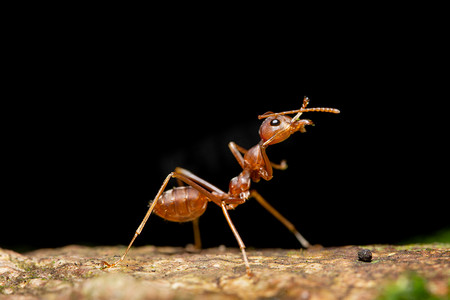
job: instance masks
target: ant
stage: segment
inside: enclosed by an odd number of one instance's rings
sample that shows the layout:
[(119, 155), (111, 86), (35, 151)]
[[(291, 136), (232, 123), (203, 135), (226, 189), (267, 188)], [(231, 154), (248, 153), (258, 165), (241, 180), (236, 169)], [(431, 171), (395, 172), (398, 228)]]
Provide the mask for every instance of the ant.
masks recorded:
[[(254, 198), (287, 228), (293, 233), (303, 247), (307, 248), (311, 245), (297, 230), (293, 225), (274, 208), (255, 190), (250, 190), (251, 181), (259, 182), (261, 178), (267, 181), (273, 178), (273, 169), (284, 170), (288, 167), (284, 160), (279, 164), (271, 162), (266, 153), (267, 147), (284, 141), (297, 131), (306, 132), (305, 126), (314, 124), (310, 119), (299, 119), (303, 112), (318, 112), (339, 113), (339, 109), (329, 108), (306, 108), (309, 102), (309, 98), (305, 96), (300, 109), (276, 113), (268, 112), (257, 117), (264, 120), (259, 130), (260, 142), (248, 150), (232, 142), (227, 145), (243, 170), (239, 175), (230, 180), (228, 194), (187, 170), (178, 167), (166, 177), (154, 200), (150, 202), (150, 206), (144, 218), (133, 237), (125, 252), (120, 259), (112, 264), (103, 261), (106, 268), (114, 267), (124, 260), (134, 241), (141, 232), (152, 212), (164, 219), (175, 222), (184, 222), (193, 221), (194, 225), (195, 248), (201, 248), (198, 219), (206, 210), (208, 202), (212, 201), (222, 209), (224, 216), (238, 243), (241, 250), (248, 277), (252, 275), (244, 244), (229, 215), (228, 210), (234, 209), (239, 205), (244, 203), (250, 198)], [(171, 178), (176, 178), (180, 184), (184, 183), (188, 186), (181, 186), (165, 191), (167, 185)], [(292, 119), (288, 114), (296, 114)]]

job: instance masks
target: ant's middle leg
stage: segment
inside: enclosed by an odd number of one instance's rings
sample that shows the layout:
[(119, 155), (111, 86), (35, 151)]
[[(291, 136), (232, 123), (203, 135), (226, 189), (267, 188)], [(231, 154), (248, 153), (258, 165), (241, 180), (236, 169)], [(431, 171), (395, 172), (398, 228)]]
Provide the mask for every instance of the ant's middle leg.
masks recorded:
[[(246, 247), (243, 241), (235, 227), (228, 213), (227, 208), (227, 198), (228, 194), (225, 193), (218, 188), (206, 181), (195, 175), (189, 171), (181, 168), (176, 168), (174, 175), (174, 177), (179, 178), (180, 180), (196, 189), (200, 192), (205, 194), (209, 199), (217, 204), (221, 207), (226, 220), (236, 239), (239, 245), (243, 258), (246, 269), (247, 275), (252, 277), (253, 273), (251, 271), (249, 263), (245, 249)], [(211, 193), (204, 188), (206, 188), (212, 191)]]
[(304, 248), (308, 248), (311, 246), (309, 242), (300, 234), (293, 224), (289, 221), (283, 216), (271, 205), (255, 190), (252, 190), (249, 197), (250, 199), (251, 197), (255, 198), (258, 202), (260, 204), (276, 218), (287, 228), (292, 232), (300, 243)]

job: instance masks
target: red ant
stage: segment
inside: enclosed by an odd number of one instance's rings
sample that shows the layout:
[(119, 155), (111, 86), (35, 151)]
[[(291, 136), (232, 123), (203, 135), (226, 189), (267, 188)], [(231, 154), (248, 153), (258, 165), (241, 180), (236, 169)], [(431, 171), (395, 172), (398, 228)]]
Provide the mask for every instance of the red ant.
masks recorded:
[[(225, 192), (208, 182), (200, 178), (189, 171), (178, 167), (166, 177), (154, 200), (150, 203), (150, 207), (125, 252), (119, 260), (112, 264), (104, 263), (106, 267), (113, 267), (123, 261), (135, 240), (142, 230), (152, 212), (169, 221), (178, 222), (194, 221), (194, 235), (196, 248), (201, 248), (198, 224), (198, 218), (205, 212), (208, 202), (212, 201), (220, 207), (240, 247), (248, 276), (252, 276), (244, 244), (229, 215), (227, 210), (234, 209), (239, 205), (245, 203), (251, 196), (255, 199), (294, 234), (303, 247), (308, 248), (310, 244), (297, 230), (292, 223), (285, 218), (276, 210), (255, 190), (250, 190), (251, 181), (259, 182), (261, 178), (267, 181), (273, 178), (273, 169), (284, 170), (288, 167), (284, 159), (280, 164), (276, 164), (267, 159), (266, 148), (270, 145), (276, 144), (288, 139), (290, 135), (298, 131), (306, 132), (305, 126), (314, 124), (310, 119), (299, 119), (303, 112), (320, 112), (339, 113), (339, 109), (329, 108), (306, 108), (309, 102), (308, 98), (304, 97), (302, 108), (296, 110), (286, 111), (278, 113), (268, 112), (257, 117), (264, 120), (259, 130), (261, 140), (258, 144), (247, 150), (232, 142), (227, 145), (243, 170), (240, 174), (232, 179), (229, 184), (229, 193)], [(165, 191), (167, 185), (172, 177), (188, 185), (178, 187)], [(296, 114), (293, 118), (285, 115)]]

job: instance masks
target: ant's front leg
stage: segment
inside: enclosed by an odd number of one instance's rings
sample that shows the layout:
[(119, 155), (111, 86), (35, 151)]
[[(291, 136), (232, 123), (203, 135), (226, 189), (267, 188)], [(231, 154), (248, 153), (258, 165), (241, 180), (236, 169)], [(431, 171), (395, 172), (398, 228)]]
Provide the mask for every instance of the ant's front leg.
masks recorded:
[[(242, 168), (243, 170), (244, 168), (244, 157), (241, 155), (244, 154), (244, 155), (249, 151), (233, 142), (230, 142), (228, 145), (230, 150)], [(275, 163), (270, 161), (272, 168), (279, 170), (286, 170), (288, 166), (286, 162), (286, 160), (282, 160), (279, 165)]]
[(288, 167), (286, 160), (282, 160), (280, 163), (281, 164), (275, 164), (277, 163), (270, 162), (272, 166), (272, 168), (279, 170), (286, 170)]
[(240, 165), (243, 170), (244, 168), (244, 157), (241, 155), (244, 154), (244, 155), (249, 151), (244, 148), (231, 141), (232, 142), (229, 142), (228, 146), (233, 155), (236, 159), (237, 161)]

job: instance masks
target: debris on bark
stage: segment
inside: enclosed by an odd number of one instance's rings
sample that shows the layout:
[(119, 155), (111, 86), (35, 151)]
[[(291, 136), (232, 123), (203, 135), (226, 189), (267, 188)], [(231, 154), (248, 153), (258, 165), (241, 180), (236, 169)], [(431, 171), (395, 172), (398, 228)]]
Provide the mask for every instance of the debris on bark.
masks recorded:
[(366, 249), (363, 249), (358, 252), (358, 260), (360, 261), (367, 262), (371, 262), (372, 260), (372, 252), (370, 250)]
[(194, 253), (184, 248), (151, 246), (132, 248), (125, 260), (115, 268), (102, 269), (102, 261), (112, 262), (118, 259), (125, 249), (121, 247), (96, 247), (70, 246), (54, 249), (41, 249), (21, 255), (10, 250), (0, 249), (0, 300), (16, 296), (21, 299), (222, 299), (257, 299), (266, 298), (291, 299), (373, 299), (385, 293), (384, 288), (412, 273), (422, 278), (427, 292), (443, 299), (448, 296), (450, 275), (450, 244), (430, 244), (401, 246), (379, 245), (363, 246), (373, 254), (371, 262), (363, 262), (358, 259), (358, 252), (363, 248), (356, 246), (326, 248), (314, 247), (308, 250), (264, 249), (248, 249), (249, 260), (254, 276), (248, 278), (239, 249), (221, 247), (202, 250)]

